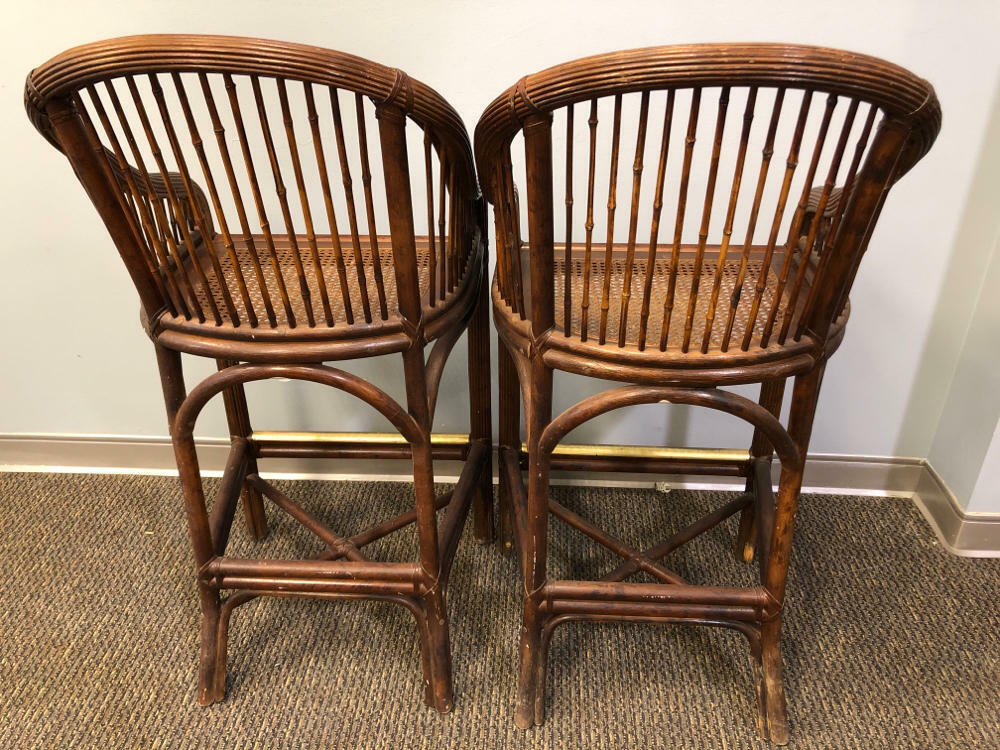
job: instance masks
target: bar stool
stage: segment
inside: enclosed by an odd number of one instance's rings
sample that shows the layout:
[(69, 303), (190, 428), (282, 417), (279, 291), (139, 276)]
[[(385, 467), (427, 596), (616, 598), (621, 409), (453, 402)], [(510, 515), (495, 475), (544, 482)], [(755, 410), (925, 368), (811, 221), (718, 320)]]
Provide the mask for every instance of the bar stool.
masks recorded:
[[(484, 220), (468, 135), (459, 116), (435, 91), (395, 69), (326, 49), (270, 41), (212, 36), (160, 35), (114, 39), (67, 50), (30, 73), (25, 90), (26, 111), (39, 132), (65, 154), (101, 217), (139, 293), (144, 328), (154, 343), (183, 492), (201, 602), (201, 650), (197, 698), (204, 706), (225, 697), (228, 620), (234, 608), (261, 595), (380, 600), (403, 606), (415, 617), (420, 638), (426, 703), (444, 713), (453, 704), (445, 586), (470, 504), (479, 540), (491, 538), (492, 514), (489, 345)], [(346, 539), (260, 476), (260, 460), (291, 455), (302, 457), (413, 458), (414, 509)], [(373, 407), (393, 425), (393, 434), (264, 433), (252, 430), (243, 384), (274, 377), (310, 381), (344, 391)], [(265, 536), (264, 497), (320, 539), (314, 559), (244, 559), (226, 554), (238, 497), (253, 537)], [(431, 433), (439, 386), (447, 356), (466, 329), (469, 345), (470, 434), (442, 438)], [(206, 504), (192, 432), (203, 406), (221, 392), (232, 436), (231, 450), (215, 503)], [(407, 402), (401, 405), (378, 386), (325, 362), (401, 354)], [(420, 560), (381, 563), (364, 555), (364, 545), (415, 522)], [(187, 391), (182, 374), (181, 353), (217, 359), (218, 371)], [(454, 491), (434, 496), (433, 459), (465, 460)]]
[[(501, 522), (516, 532), (524, 590), (516, 722), (522, 728), (543, 722), (547, 648), (554, 628), (568, 621), (622, 620), (663, 623), (694, 623), (732, 628), (746, 636), (757, 665), (760, 731), (778, 745), (788, 741), (779, 638), (796, 507), (824, 365), (842, 342), (849, 313), (848, 294), (889, 188), (928, 151), (940, 127), (940, 109), (930, 84), (879, 59), (827, 49), (771, 44), (727, 44), (649, 48), (589, 57), (524, 77), (486, 108), (474, 135), (483, 192), (494, 207), (498, 261), (491, 295), (500, 343)], [(727, 474), (746, 477), (746, 493), (649, 549), (635, 550), (547, 496), (551, 469)], [(664, 403), (701, 406), (738, 417), (754, 426), (749, 452), (601, 447), (585, 456), (579, 446), (559, 445), (568, 432), (593, 418), (628, 405)], [(672, 550), (738, 514), (737, 557), (759, 564), (759, 586), (701, 586), (686, 580), (662, 562)], [(550, 512), (626, 560), (599, 581), (555, 580), (547, 577), (547, 529)], [(589, 397), (553, 416), (553, 374), (555, 370), (625, 383)], [(724, 388), (740, 384), (761, 384), (758, 403)], [(793, 379), (789, 423), (779, 422), (786, 380)], [(781, 464), (777, 493), (772, 492), (772, 454)], [(522, 399), (527, 443), (522, 451), (518, 417)], [(616, 223), (619, 194), (628, 201), (629, 214)], [(625, 581), (640, 572), (656, 582)], [(631, 177), (619, 164), (632, 159)], [(526, 490), (520, 472), (526, 458)]]

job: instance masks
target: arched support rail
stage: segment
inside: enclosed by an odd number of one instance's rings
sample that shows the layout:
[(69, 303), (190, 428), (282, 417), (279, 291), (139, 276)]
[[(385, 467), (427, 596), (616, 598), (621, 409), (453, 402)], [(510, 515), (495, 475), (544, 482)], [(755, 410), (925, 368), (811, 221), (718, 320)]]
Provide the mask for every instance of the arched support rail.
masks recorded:
[(542, 433), (540, 440), (540, 449), (543, 454), (549, 454), (570, 431), (587, 421), (605, 413), (622, 407), (646, 403), (665, 402), (706, 407), (725, 412), (744, 420), (760, 430), (772, 444), (784, 467), (798, 467), (801, 459), (798, 449), (788, 433), (775, 416), (756, 403), (736, 394), (714, 388), (696, 389), (647, 386), (627, 386), (601, 392), (587, 398), (568, 408), (549, 423)]
[(191, 441), (195, 422), (200, 412), (211, 398), (227, 388), (245, 383), (279, 377), (314, 382), (341, 390), (366, 402), (382, 414), (400, 433), (412, 445), (428, 440), (414, 418), (399, 404), (381, 389), (355, 375), (324, 365), (286, 365), (240, 364), (217, 372), (207, 377), (192, 390), (178, 409), (173, 428), (175, 441)]

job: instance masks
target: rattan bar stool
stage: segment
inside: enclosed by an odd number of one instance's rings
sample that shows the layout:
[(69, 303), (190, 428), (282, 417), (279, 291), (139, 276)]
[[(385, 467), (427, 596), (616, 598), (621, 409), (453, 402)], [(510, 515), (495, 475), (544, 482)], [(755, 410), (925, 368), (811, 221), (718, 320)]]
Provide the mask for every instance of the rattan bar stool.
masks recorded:
[[(26, 111), (40, 133), (65, 154), (98, 211), (140, 294), (143, 326), (154, 343), (186, 508), (202, 612), (198, 702), (206, 705), (225, 697), (227, 625), (234, 608), (261, 595), (383, 600), (405, 607), (415, 617), (420, 638), (426, 703), (443, 712), (453, 703), (445, 589), (456, 547), (471, 505), (478, 539), (492, 537), (490, 390), (484, 203), (479, 196), (468, 135), (459, 116), (436, 92), (400, 71), (345, 54), (303, 45), (226, 37), (164, 35), (116, 39), (74, 48), (31, 72), (25, 90)], [(346, 539), (259, 476), (257, 463), (270, 457), (413, 458), (414, 509)], [(252, 430), (243, 384), (273, 377), (327, 384), (367, 403), (387, 419), (398, 433), (265, 433)], [(262, 497), (299, 522), (319, 539), (314, 559), (242, 559), (225, 553), (239, 496), (251, 534), (260, 539), (267, 531)], [(456, 341), (468, 329), (471, 432), (467, 435), (431, 435), (442, 369)], [(232, 436), (231, 451), (215, 502), (206, 504), (192, 432), (205, 403), (222, 393)], [(373, 383), (323, 362), (400, 354), (407, 402), (401, 405)], [(376, 561), (365, 555), (364, 545), (415, 523), (420, 557), (416, 562)], [(182, 374), (181, 353), (217, 359), (218, 371), (187, 391)], [(454, 491), (434, 496), (433, 459), (465, 460)]]
[[(841, 343), (849, 313), (848, 294), (887, 192), (931, 147), (940, 125), (940, 108), (930, 85), (905, 70), (872, 57), (803, 46), (732, 44), (641, 49), (585, 58), (524, 77), (486, 108), (475, 133), (477, 164), (485, 195), (495, 208), (498, 258), (492, 293), (500, 344), (501, 523), (516, 530), (524, 589), (516, 722), (521, 728), (543, 721), (546, 654), (553, 629), (568, 621), (608, 619), (731, 627), (746, 636), (758, 668), (759, 721), (762, 734), (778, 744), (788, 741), (779, 639), (795, 513), (824, 364)], [(650, 549), (635, 550), (547, 496), (551, 469), (746, 476), (746, 493)], [(754, 426), (750, 451), (610, 447), (560, 446), (568, 432), (597, 416), (622, 407), (663, 402), (699, 406), (733, 415)], [(759, 586), (703, 586), (686, 580), (662, 562), (671, 551), (738, 514), (737, 558), (759, 564)], [(626, 560), (599, 581), (553, 580), (547, 576), (547, 530), (550, 513)], [(626, 383), (580, 401), (552, 417), (554, 370)], [(787, 379), (793, 379), (789, 423), (778, 421)], [(758, 403), (723, 387), (760, 383)], [(781, 462), (777, 493), (772, 492), (772, 454)], [(519, 405), (523, 397), (526, 445), (519, 438)], [(630, 213), (616, 223), (619, 194)], [(637, 572), (656, 582), (627, 582)], [(520, 474), (526, 458), (527, 489)]]

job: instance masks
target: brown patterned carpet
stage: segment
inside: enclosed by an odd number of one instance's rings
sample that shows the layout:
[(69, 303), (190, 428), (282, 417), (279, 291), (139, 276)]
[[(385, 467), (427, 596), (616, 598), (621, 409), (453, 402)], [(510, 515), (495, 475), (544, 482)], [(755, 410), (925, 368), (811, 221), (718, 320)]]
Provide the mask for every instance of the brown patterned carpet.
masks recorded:
[[(511, 722), (518, 607), (515, 564), (491, 548), (462, 541), (450, 590), (457, 709), (444, 717), (422, 706), (416, 633), (410, 615), (390, 605), (264, 599), (247, 605), (233, 616), (227, 701), (207, 709), (195, 705), (197, 602), (176, 478), (0, 473), (0, 748), (665, 748), (765, 748), (755, 731), (755, 702), (747, 649), (737, 634), (698, 628), (637, 625), (568, 625), (558, 630), (553, 643), (546, 725), (523, 734)], [(1000, 748), (1000, 560), (957, 559), (942, 549), (909, 501), (812, 495), (803, 500), (792, 568), (784, 647), (793, 748)], [(641, 545), (724, 501), (722, 493), (554, 488), (561, 502), (620, 531), (623, 540)], [(361, 529), (364, 519), (392, 515), (407, 504), (407, 484), (298, 482), (281, 485), (341, 531)], [(667, 558), (674, 569), (696, 582), (742, 580), (750, 570), (735, 564), (729, 550), (730, 528), (722, 527)], [(612, 560), (555, 521), (553, 572), (592, 575)], [(271, 556), (316, 550), (316, 541), (272, 511), (272, 533), (264, 544)], [(407, 555), (413, 538), (400, 533), (379, 549), (382, 556)], [(233, 544), (249, 550), (246, 534), (237, 527)]]

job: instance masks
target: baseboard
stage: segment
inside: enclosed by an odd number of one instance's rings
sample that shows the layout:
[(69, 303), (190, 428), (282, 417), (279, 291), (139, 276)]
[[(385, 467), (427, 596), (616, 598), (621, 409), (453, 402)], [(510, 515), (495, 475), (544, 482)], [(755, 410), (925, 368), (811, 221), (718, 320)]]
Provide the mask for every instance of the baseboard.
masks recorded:
[[(940, 476), (924, 459), (824, 454), (809, 454), (803, 484), (805, 492), (898, 497), (912, 500), (931, 526), (943, 547), (960, 556), (1000, 556), (1000, 514), (966, 513)], [(78, 472), (176, 475), (171, 441), (164, 437), (64, 435), (0, 434), (0, 471)], [(265, 475), (280, 478), (408, 480), (411, 476), (408, 461), (376, 461), (305, 459), (267, 459)], [(617, 486), (662, 486), (673, 488), (729, 489), (743, 486), (738, 478), (672, 477), (639, 474), (553, 473), (552, 481), (565, 484)], [(204, 438), (197, 441), (200, 466), (206, 475), (221, 475), (229, 450), (228, 439)], [(456, 480), (461, 469), (459, 462), (443, 462), (436, 466), (436, 476), (443, 482)]]

